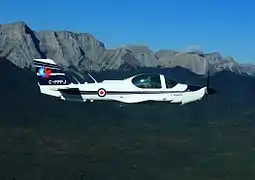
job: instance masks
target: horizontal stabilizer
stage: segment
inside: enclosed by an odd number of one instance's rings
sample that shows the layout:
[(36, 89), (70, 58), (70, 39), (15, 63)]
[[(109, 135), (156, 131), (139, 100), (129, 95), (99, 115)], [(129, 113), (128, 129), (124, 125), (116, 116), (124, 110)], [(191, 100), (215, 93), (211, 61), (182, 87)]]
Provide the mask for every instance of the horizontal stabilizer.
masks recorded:
[(65, 89), (58, 88), (58, 91), (69, 94), (80, 94), (81, 93), (79, 89), (77, 88), (63, 88)]

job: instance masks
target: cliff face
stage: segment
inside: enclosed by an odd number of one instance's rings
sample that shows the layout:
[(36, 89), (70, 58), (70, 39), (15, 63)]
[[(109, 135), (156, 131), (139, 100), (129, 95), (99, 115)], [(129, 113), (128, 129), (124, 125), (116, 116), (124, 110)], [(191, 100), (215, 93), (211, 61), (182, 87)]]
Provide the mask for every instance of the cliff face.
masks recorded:
[(88, 33), (77, 33), (66, 31), (34, 31), (23, 22), (16, 22), (14, 23), (0, 25), (0, 56), (5, 57), (16, 65), (22, 68), (31, 66), (33, 58), (48, 58), (53, 59), (64, 68), (71, 67), (81, 72), (88, 71), (123, 70), (128, 70), (143, 67), (160, 68), (158, 67), (170, 68), (178, 66), (188, 69), (197, 74), (204, 74), (208, 68), (213, 72), (218, 72), (224, 70), (228, 70), (239, 73), (243, 73), (251, 75), (255, 75), (255, 66), (239, 64), (230, 57), (224, 58), (218, 52), (202, 54), (191, 52), (178, 52), (171, 50), (162, 50), (155, 52), (151, 51), (147, 46), (129, 46), (113, 49), (106, 49), (104, 44)]

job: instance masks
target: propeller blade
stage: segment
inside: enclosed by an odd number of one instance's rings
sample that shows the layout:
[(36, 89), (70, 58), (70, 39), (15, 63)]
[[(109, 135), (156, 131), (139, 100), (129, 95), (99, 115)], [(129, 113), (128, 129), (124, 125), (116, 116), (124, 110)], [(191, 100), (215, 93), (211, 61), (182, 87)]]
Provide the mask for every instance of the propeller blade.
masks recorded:
[(217, 91), (215, 89), (211, 88), (207, 88), (207, 94), (210, 95), (215, 94)]
[(207, 95), (211, 95), (216, 93), (218, 91), (214, 90), (216, 89), (210, 88), (210, 73), (208, 70), (207, 75), (207, 79), (206, 88), (207, 86), (206, 93)]
[(207, 75), (207, 80), (206, 87), (208, 87), (209, 89), (210, 85), (210, 74), (208, 70)]

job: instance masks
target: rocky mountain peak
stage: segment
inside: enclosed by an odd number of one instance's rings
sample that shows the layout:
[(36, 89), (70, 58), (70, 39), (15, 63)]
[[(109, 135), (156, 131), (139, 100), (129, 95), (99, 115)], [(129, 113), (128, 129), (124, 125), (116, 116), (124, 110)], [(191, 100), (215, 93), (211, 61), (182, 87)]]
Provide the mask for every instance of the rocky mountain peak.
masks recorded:
[(126, 47), (131, 50), (131, 51), (135, 53), (148, 54), (153, 53), (153, 51), (148, 47), (144, 45), (127, 45)]

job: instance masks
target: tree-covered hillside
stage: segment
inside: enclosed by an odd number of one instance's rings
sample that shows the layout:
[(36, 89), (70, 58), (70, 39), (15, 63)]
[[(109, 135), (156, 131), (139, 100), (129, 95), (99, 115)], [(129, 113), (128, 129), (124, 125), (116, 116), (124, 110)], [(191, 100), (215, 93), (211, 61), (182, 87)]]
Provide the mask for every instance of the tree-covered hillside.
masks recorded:
[[(118, 103), (112, 102), (79, 103), (62, 101), (49, 97), (40, 95), (35, 80), (35, 74), (27, 70), (21, 70), (3, 59), (0, 64), (0, 79), (1, 83), (0, 96), (1, 100), (0, 117), (0, 164), (1, 168), (0, 179), (7, 180), (14, 177), (18, 180), (47, 180), (51, 179), (72, 180), (81, 179), (81, 174), (84, 173), (84, 179), (117, 179), (126, 180), (135, 179), (158, 180), (172, 179), (203, 180), (222, 179), (226, 180), (241, 179), (254, 179), (255, 175), (254, 146), (255, 118), (254, 89), (254, 78), (238, 75), (228, 72), (219, 73), (212, 77), (212, 86), (218, 90), (218, 94), (209, 97), (199, 102), (184, 106), (162, 103), (127, 105), (121, 108)], [(191, 79), (182, 72), (177, 76), (184, 81), (196, 81)]]

